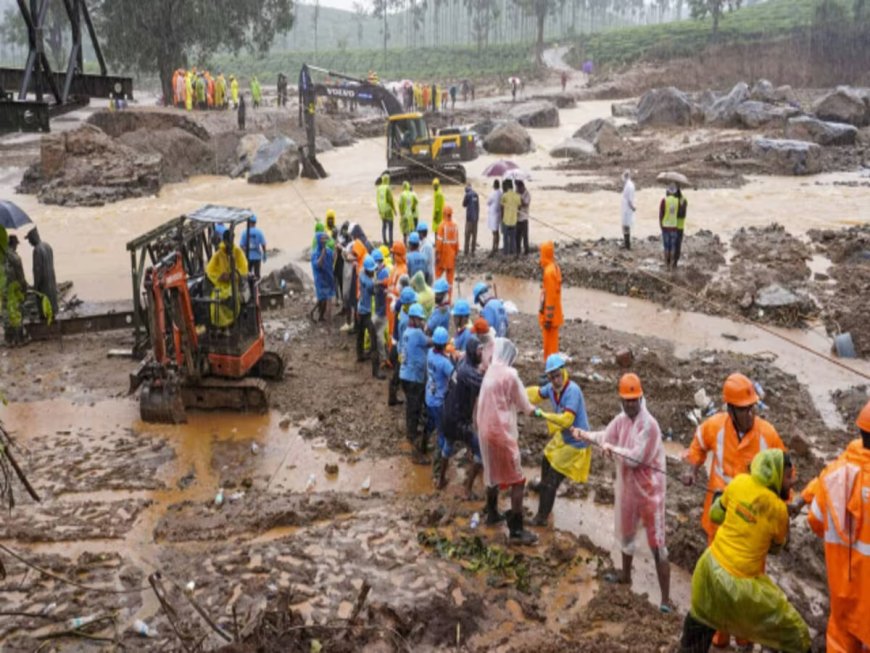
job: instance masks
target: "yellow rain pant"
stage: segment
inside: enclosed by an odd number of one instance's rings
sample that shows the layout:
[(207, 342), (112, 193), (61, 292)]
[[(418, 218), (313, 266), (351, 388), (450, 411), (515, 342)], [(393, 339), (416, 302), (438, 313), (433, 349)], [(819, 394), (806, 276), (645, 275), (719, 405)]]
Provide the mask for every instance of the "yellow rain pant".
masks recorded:
[(789, 603), (784, 593), (765, 575), (749, 578), (743, 578), (732, 575), (719, 564), (708, 549), (703, 553), (694, 570), (692, 582), (691, 616), (710, 627), (785, 653), (805, 653), (810, 647), (811, 640), (807, 625), (795, 608)]
[(229, 327), (234, 322), (240, 311), (240, 304), (238, 292), (236, 291), (235, 302), (231, 301), (232, 289), (229, 284), (222, 284), (214, 287), (211, 295), (211, 299), (222, 303), (211, 305), (211, 320), (213, 325), (219, 328)]
[(564, 443), (561, 432), (557, 432), (551, 439), (544, 450), (544, 454), (553, 469), (575, 482), (587, 482), (591, 463), (591, 446), (584, 448), (578, 448)]

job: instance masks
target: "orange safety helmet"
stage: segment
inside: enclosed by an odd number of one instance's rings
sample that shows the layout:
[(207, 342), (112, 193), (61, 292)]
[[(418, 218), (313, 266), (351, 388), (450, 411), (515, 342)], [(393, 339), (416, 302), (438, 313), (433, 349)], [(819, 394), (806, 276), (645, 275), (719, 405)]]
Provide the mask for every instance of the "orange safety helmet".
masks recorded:
[(855, 422), (858, 428), (862, 431), (866, 432), (870, 432), (870, 401), (868, 401), (862, 409), (859, 414)]
[(620, 379), (618, 389), (620, 397), (627, 400), (638, 399), (642, 397), (643, 393), (639, 376), (633, 373), (625, 373)]
[(759, 399), (752, 381), (744, 375), (739, 373), (732, 373), (726, 380), (723, 386), (723, 399), (725, 403), (738, 407), (747, 407), (757, 404)]

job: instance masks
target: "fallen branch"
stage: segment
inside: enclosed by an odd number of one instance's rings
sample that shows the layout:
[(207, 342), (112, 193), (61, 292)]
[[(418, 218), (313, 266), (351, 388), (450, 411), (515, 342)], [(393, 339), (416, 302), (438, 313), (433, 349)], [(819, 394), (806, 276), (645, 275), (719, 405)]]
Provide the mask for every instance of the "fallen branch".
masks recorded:
[(0, 434), (5, 442), (0, 442), (0, 449), (12, 467), (20, 481), (27, 491), (30, 496), (37, 502), (41, 502), (41, 499), (32, 486), (15, 459), (12, 453), (9, 445), (13, 444), (12, 438), (6, 430), (0, 424)]

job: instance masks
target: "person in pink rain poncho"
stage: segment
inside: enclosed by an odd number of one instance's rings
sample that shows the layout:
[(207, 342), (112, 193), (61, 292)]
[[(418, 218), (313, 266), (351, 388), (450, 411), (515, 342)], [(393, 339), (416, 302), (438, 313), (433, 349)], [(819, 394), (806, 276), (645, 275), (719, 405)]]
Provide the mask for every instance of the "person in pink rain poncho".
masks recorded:
[[(486, 524), (495, 524), (506, 519), (510, 533), (510, 541), (522, 544), (532, 544), (537, 541), (537, 536), (523, 528), (523, 499), (525, 480), (519, 451), (517, 414), (521, 411), (528, 414), (540, 413), (529, 401), (523, 384), (516, 370), (512, 367), (517, 355), (517, 349), (509, 339), (496, 338), (494, 342), (493, 359), (484, 376), (478, 399), (476, 421), (482, 455), (485, 483), (487, 487)], [(510, 488), (511, 500), (511, 509), (505, 516), (498, 513), (498, 493), (500, 488)]]
[(659, 424), (646, 408), (639, 376), (630, 372), (620, 379), (619, 392), (623, 410), (601, 431), (591, 432), (574, 429), (574, 436), (596, 443), (615, 458), (617, 473), (615, 493), (615, 536), (622, 552), (622, 573), (605, 578), (613, 582), (630, 584), (636, 536), (640, 525), (645, 529), (648, 543), (655, 561), (661, 593), (661, 612), (669, 612), (673, 610), (669, 594), (670, 572), (665, 543), (665, 501), (666, 477), (664, 473), (666, 462)]

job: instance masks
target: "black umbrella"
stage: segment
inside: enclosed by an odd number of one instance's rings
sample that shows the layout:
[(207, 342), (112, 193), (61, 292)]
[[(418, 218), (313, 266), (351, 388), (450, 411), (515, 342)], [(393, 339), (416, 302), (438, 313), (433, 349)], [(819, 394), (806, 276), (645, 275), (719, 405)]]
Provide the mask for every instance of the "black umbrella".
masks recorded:
[(17, 229), (28, 224), (32, 224), (32, 221), (25, 212), (12, 202), (4, 200), (0, 200), (0, 226), (9, 229)]

